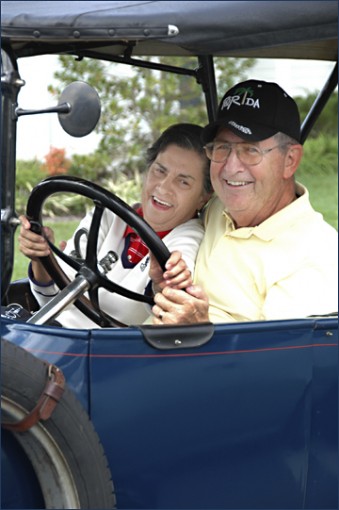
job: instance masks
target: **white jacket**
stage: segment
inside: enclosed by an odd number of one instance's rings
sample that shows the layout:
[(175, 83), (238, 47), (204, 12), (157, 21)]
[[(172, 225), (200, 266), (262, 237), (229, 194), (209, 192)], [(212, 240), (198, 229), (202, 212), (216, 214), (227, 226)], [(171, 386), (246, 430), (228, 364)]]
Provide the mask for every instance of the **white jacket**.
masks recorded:
[[(98, 235), (98, 262), (112, 249), (120, 257), (106, 275), (109, 279), (130, 290), (143, 294), (147, 285), (150, 281), (148, 272), (149, 256), (145, 256), (140, 262), (133, 267), (124, 267), (124, 263), (128, 265), (126, 257), (122, 256), (125, 245), (124, 233), (126, 228), (126, 223), (109, 210), (105, 209), (101, 222), (101, 226)], [(192, 219), (174, 228), (163, 240), (169, 251), (180, 250), (187, 265), (193, 275), (197, 252), (203, 236), (204, 230), (200, 219)], [(99, 301), (101, 309), (122, 323), (129, 325), (140, 324), (144, 322), (150, 314), (150, 307), (144, 303), (128, 299), (115, 293), (111, 293), (104, 289), (99, 289)], [(89, 319), (72, 304), (56, 318), (63, 326), (71, 328), (98, 328), (99, 326)], [(37, 284), (30, 273), (30, 281), (31, 289), (40, 306), (44, 305), (55, 295), (60, 291), (54, 283), (42, 286)], [(80, 223), (78, 229), (83, 228), (89, 229), (91, 222), (93, 210), (84, 217)], [(74, 279), (74, 270), (58, 259), (61, 267), (70, 279)], [(85, 257), (87, 240), (85, 235), (80, 238), (81, 253)], [(74, 235), (67, 243), (65, 253), (70, 254), (74, 249)]]

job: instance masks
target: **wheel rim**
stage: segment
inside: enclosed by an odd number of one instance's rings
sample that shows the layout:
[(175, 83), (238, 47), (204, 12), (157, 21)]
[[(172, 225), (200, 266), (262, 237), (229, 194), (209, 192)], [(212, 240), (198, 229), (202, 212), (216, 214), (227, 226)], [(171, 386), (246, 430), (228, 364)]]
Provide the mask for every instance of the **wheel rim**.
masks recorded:
[[(14, 433), (15, 438), (21, 445), (32, 465), (38, 479), (45, 502), (46, 508), (54, 508), (77, 509), (81, 508), (77, 489), (69, 466), (65, 457), (50, 433), (40, 420), (37, 424), (24, 433), (18, 434)], [(22, 407), (7, 397), (1, 396), (1, 409), (4, 417), (14, 422), (22, 420), (27, 414)]]

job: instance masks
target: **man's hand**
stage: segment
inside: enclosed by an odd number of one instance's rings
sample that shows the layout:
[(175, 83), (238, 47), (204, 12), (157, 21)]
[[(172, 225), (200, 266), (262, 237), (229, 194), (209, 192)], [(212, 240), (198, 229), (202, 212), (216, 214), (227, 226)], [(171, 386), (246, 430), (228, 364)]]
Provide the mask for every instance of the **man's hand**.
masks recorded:
[(154, 316), (152, 323), (155, 325), (172, 324), (192, 324), (204, 322), (208, 322), (209, 318), (208, 314), (209, 302), (208, 297), (201, 287), (192, 285), (186, 288), (186, 291), (165, 287), (161, 293), (157, 293), (154, 298), (155, 304), (152, 309)]
[(153, 254), (150, 253), (150, 268), (149, 275), (152, 281), (153, 291), (155, 292), (160, 292), (167, 286), (176, 289), (184, 289), (192, 284), (191, 273), (182, 257), (181, 251), (173, 251), (166, 263), (166, 271), (163, 272)]

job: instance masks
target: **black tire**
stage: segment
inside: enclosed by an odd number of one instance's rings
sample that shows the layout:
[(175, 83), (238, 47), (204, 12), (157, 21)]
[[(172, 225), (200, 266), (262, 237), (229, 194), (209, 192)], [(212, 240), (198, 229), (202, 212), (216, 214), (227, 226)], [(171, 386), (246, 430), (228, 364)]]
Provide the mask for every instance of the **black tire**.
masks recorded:
[[(46, 508), (115, 509), (115, 497), (110, 472), (103, 448), (86, 411), (73, 393), (66, 385), (64, 393), (49, 419), (41, 421), (25, 432), (11, 432), (23, 448), (32, 465), (39, 482), (44, 499)], [(49, 364), (37, 358), (22, 348), (1, 338), (1, 377), (2, 381), (1, 398), (2, 421), (16, 422), (21, 419), (34, 408), (46, 384), (46, 376)]]

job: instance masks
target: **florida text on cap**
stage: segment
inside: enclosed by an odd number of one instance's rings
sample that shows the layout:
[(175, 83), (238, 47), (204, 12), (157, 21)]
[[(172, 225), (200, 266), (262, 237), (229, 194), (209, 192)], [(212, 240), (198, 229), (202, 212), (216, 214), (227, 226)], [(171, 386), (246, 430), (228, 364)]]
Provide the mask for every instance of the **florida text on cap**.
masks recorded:
[(258, 141), (271, 137), (278, 132), (282, 132), (298, 141), (300, 140), (300, 118), (297, 104), (277, 83), (254, 80), (249, 80), (238, 84), (227, 91), (220, 103), (216, 120), (205, 127), (202, 134), (204, 144), (213, 140), (219, 128), (227, 128), (245, 140)]

